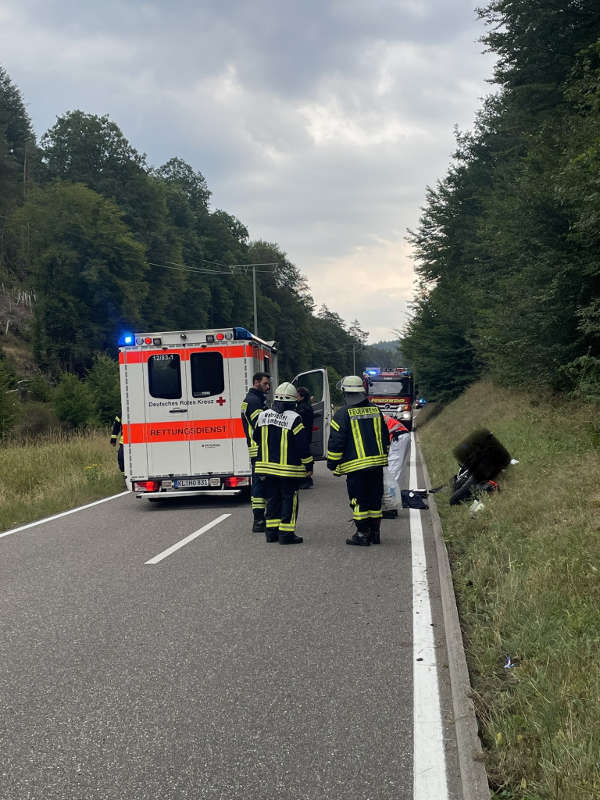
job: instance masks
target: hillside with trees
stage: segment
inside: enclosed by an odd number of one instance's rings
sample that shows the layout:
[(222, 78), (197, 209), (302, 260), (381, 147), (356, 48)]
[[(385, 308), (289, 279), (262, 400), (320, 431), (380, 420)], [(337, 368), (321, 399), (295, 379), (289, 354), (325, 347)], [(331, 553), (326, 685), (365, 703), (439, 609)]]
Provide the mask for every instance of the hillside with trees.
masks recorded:
[(600, 399), (600, 144), (600, 17), (597, 4), (588, 0), (493, 0), (477, 12), (489, 28), (482, 41), (497, 57), (494, 78), (498, 90), (484, 101), (472, 133), (458, 133), (456, 154), (446, 176), (428, 191), (418, 228), (409, 235), (416, 252), (419, 289), (401, 347), (414, 364), (422, 390), (439, 399), (454, 397), (485, 372), (507, 384), (546, 387), (588, 399)]
[[(68, 110), (37, 142), (21, 94), (4, 69), (0, 67), (0, 436), (13, 429), (23, 411), (21, 399), (37, 405), (34, 426), (44, 428), (49, 414), (39, 408), (52, 399), (53, 412), (73, 428), (92, 421), (105, 422), (114, 415), (117, 341), (123, 330), (169, 330), (239, 325), (253, 329), (253, 268), (256, 264), (259, 336), (279, 342), (281, 375), (286, 377), (314, 366), (329, 366), (333, 381), (372, 360), (365, 333), (356, 319), (349, 324), (326, 306), (316, 307), (305, 278), (277, 243), (251, 240), (243, 222), (223, 210), (210, 208), (210, 190), (202, 174), (177, 156), (156, 168), (126, 140), (117, 124), (108, 117)], [(74, 396), (79, 412), (68, 417), (64, 397)], [(110, 408), (101, 398), (111, 396)]]

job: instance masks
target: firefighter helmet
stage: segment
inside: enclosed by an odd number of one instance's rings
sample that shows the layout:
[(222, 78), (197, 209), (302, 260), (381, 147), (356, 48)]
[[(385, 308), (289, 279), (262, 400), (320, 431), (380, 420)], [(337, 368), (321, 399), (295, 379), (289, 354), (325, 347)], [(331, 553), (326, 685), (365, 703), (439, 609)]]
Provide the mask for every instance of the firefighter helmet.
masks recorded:
[(283, 382), (275, 389), (274, 398), (276, 401), (291, 402), (295, 402), (297, 398), (297, 391), (295, 386), (289, 382)]
[(362, 379), (358, 376), (354, 375), (350, 375), (343, 378), (340, 386), (341, 390), (345, 393), (365, 393), (365, 388)]

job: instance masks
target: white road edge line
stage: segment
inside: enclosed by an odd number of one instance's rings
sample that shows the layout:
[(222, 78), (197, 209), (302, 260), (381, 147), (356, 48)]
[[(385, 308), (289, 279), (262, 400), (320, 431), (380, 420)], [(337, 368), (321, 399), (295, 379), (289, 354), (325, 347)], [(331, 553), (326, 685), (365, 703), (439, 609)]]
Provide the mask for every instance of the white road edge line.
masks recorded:
[(226, 519), (232, 515), (230, 514), (222, 514), (217, 518), (208, 523), (198, 530), (194, 532), (144, 563), (147, 565), (154, 565), (166, 558), (176, 551), (207, 531)]
[[(414, 717), (413, 764), (413, 800), (448, 800), (448, 791), (435, 646), (432, 625), (432, 619), (423, 532), (420, 510), (410, 509), (409, 514), (412, 558), (413, 652), (413, 713)], [(418, 487), (415, 434), (411, 432), (411, 444), (409, 478), (409, 486)]]
[(0, 538), (6, 537), (37, 526), (86, 509), (131, 493), (129, 491), (125, 491), (118, 494), (101, 499), (77, 508), (66, 511), (16, 528), (2, 533), (0, 533)]

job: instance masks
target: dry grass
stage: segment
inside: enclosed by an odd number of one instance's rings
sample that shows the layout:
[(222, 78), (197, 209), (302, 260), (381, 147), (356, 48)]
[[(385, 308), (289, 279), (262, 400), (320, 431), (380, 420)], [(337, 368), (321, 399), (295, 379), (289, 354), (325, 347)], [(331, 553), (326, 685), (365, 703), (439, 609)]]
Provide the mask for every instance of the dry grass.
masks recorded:
[[(467, 506), (449, 507), (446, 492), (437, 496), (451, 561), (489, 774), (498, 798), (597, 800), (600, 796), (600, 467), (597, 410), (551, 398), (535, 399), (482, 381), (421, 428), (421, 439), (433, 483), (443, 483), (457, 469), (451, 449), (476, 427), (488, 427), (520, 463), (508, 469), (501, 479), (501, 493), (482, 498), (486, 509), (472, 519)], [(503, 667), (509, 655), (515, 667)]]
[(72, 435), (58, 434), (27, 443), (3, 443), (0, 447), (0, 472), (2, 479), (0, 486), (0, 530), (4, 530), (57, 513), (120, 491), (124, 488), (123, 480), (117, 466), (115, 450), (110, 446), (108, 433), (104, 431)]

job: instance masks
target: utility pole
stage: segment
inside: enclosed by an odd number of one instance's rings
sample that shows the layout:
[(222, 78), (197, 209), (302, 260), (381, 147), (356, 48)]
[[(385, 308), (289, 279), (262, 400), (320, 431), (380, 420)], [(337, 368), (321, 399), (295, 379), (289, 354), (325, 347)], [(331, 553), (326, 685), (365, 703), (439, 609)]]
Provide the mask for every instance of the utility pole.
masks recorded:
[(253, 265), (253, 300), (254, 322), (254, 334), (258, 337), (257, 312), (257, 305), (256, 282), (256, 265)]

